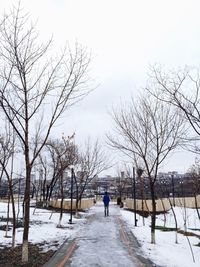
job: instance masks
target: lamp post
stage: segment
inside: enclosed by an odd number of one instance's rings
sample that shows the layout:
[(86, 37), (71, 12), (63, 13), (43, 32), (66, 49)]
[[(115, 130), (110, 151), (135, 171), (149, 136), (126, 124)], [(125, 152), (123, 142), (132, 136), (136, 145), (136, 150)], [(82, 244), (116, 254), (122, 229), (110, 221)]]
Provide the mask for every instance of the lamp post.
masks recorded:
[(134, 205), (134, 221), (136, 227), (137, 225), (136, 210), (136, 190), (135, 175), (135, 169), (133, 166), (133, 191)]
[(72, 219), (73, 205), (73, 183), (74, 173), (74, 169), (72, 166), (71, 171), (71, 197), (70, 195), (71, 200), (70, 211), (70, 216), (69, 223), (72, 224)]
[(174, 208), (175, 206), (175, 196), (174, 183), (174, 175), (173, 174), (171, 175), (172, 181), (172, 191), (173, 203)]
[(143, 224), (144, 226), (144, 182), (142, 176), (144, 170), (140, 168), (137, 168), (137, 177), (141, 184), (141, 190), (142, 204), (142, 210)]

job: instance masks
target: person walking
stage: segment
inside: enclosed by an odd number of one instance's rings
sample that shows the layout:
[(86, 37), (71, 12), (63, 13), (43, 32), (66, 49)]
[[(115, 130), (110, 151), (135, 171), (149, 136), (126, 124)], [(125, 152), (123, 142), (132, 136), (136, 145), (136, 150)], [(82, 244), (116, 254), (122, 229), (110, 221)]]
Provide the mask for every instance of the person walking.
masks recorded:
[(109, 216), (109, 206), (110, 198), (107, 192), (106, 191), (103, 197), (104, 208), (105, 216)]

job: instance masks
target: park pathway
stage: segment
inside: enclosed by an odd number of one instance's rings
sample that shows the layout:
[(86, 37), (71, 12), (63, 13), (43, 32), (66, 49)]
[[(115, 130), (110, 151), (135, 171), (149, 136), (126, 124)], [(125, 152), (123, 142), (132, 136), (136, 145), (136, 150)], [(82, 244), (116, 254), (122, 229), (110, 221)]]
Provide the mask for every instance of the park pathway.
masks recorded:
[(138, 243), (130, 231), (125, 225), (121, 218), (120, 209), (117, 205), (110, 205), (110, 217), (104, 217), (103, 205), (97, 205), (95, 208), (95, 213), (90, 216), (87, 222), (79, 233), (78, 237), (63, 245), (61, 249), (45, 267), (150, 267), (155, 266), (148, 260), (141, 256)]

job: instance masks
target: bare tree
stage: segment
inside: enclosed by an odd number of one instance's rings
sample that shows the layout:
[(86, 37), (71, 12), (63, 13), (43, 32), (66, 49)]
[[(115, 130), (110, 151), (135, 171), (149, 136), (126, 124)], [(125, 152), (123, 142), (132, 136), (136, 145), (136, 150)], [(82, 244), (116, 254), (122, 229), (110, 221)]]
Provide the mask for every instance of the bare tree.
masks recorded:
[(57, 174), (58, 165), (57, 156), (54, 147), (53, 142), (56, 140), (50, 140), (50, 141), (46, 143), (45, 147), (42, 151), (39, 156), (38, 164), (39, 170), (42, 175), (42, 197), (43, 207), (48, 207), (50, 199), (51, 199), (54, 188), (57, 182), (59, 177)]
[[(28, 245), (30, 210), (30, 189), (31, 173), (33, 165), (45, 144), (52, 129), (59, 117), (71, 106), (86, 95), (89, 91), (87, 85), (88, 80), (87, 71), (90, 59), (86, 50), (77, 44), (74, 51), (65, 49), (60, 57), (54, 58), (48, 53), (52, 40), (45, 44), (38, 44), (38, 35), (33, 24), (29, 23), (29, 17), (23, 13), (20, 5), (12, 10), (9, 14), (4, 16), (1, 22), (0, 27), (0, 106), (2, 112), (6, 115), (7, 119), (12, 126), (20, 142), (23, 150), (26, 182), (24, 199), (25, 207), (24, 226), (22, 252), (22, 262), (28, 262)], [(33, 151), (29, 148), (34, 144)]]
[(195, 205), (196, 211), (199, 219), (200, 221), (200, 214), (198, 204), (197, 197), (200, 193), (200, 163), (199, 159), (196, 159), (195, 161), (195, 165), (194, 163), (189, 170), (189, 172), (192, 178), (193, 184), (193, 192), (195, 201)]
[(185, 67), (186, 68), (175, 71), (166, 71), (159, 66), (153, 66), (150, 71), (150, 77), (147, 89), (149, 92), (161, 101), (163, 101), (167, 104), (175, 106), (186, 121), (192, 130), (195, 136), (187, 138), (184, 148), (186, 148), (193, 152), (199, 154), (200, 151), (198, 143), (200, 138), (200, 73), (198, 69)]
[(120, 167), (117, 168), (117, 174), (115, 180), (116, 192), (118, 196), (117, 199), (117, 204), (123, 207), (123, 197), (127, 196), (129, 190), (130, 191), (132, 192), (132, 175), (130, 170), (128, 166), (124, 164), (123, 169), (123, 171), (120, 170)]
[(16, 138), (9, 126), (5, 125), (5, 133), (0, 135), (0, 164), (2, 172), (6, 177), (8, 182), (9, 193), (8, 204), (8, 220), (9, 218), (9, 209), (10, 201), (11, 199), (12, 208), (13, 220), (12, 243), (12, 247), (16, 246), (15, 245), (16, 222), (16, 217), (15, 204), (13, 188), (13, 171), (14, 165), (15, 147)]
[[(58, 182), (62, 183), (60, 179), (64, 180), (61, 178), (69, 167), (77, 161), (77, 155), (76, 148), (72, 142), (63, 136), (62, 139), (54, 139), (52, 138), (48, 140), (45, 146), (45, 150), (44, 148), (41, 154), (40, 152), (40, 161), (39, 159), (40, 172), (44, 173), (44, 178), (42, 188), (43, 193), (43, 198), (44, 204), (45, 202), (48, 207), (48, 204), (52, 196), (55, 186), (59, 183)], [(60, 195), (64, 195), (62, 194), (65, 193), (60, 191)], [(63, 190), (61, 185), (60, 189)], [(48, 175), (48, 180), (47, 177), (47, 173)]]
[(161, 102), (157, 99), (155, 99), (149, 95), (145, 95), (140, 98), (138, 102), (131, 101), (130, 105), (122, 106), (120, 110), (114, 110), (112, 116), (116, 131), (116, 135), (108, 135), (108, 141), (110, 146), (121, 151), (134, 160), (135, 156), (139, 157), (141, 166), (144, 171), (144, 175), (148, 176), (151, 195), (152, 205), (151, 228), (151, 242), (155, 243), (156, 206), (155, 183), (156, 183), (158, 171), (162, 164), (173, 150), (180, 145), (181, 139), (185, 131), (183, 121), (178, 112), (174, 112), (171, 106), (165, 105), (165, 103)]
[(60, 210), (60, 219), (59, 217), (58, 227), (62, 227), (61, 226), (63, 211), (64, 191), (64, 184), (63, 180), (64, 178), (64, 174), (67, 169), (69, 169), (70, 165), (75, 162), (76, 155), (75, 154), (75, 148), (73, 144), (68, 141), (64, 136), (61, 141), (57, 139), (55, 140), (49, 140), (46, 145), (49, 149), (51, 153), (54, 168), (53, 172), (54, 176), (52, 180), (54, 180), (54, 186), (57, 180), (58, 182), (59, 180), (60, 192), (61, 201)]
[(103, 171), (109, 168), (110, 168), (110, 161), (103, 150), (101, 144), (100, 146), (99, 140), (95, 140), (94, 144), (90, 138), (88, 138), (83, 148), (79, 149), (77, 166), (78, 174), (73, 178), (75, 178), (76, 202), (76, 212), (77, 212), (79, 204), (81, 201), (83, 195), (88, 186), (94, 179), (96, 177)]

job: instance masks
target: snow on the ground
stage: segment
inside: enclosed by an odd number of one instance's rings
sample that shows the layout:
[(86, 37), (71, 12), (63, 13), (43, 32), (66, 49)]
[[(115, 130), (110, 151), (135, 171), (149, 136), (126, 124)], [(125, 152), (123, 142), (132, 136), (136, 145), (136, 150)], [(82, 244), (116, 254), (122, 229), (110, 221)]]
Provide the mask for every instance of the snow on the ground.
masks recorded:
[[(62, 229), (57, 227), (60, 215), (59, 212), (53, 212), (51, 219), (49, 218), (52, 212), (50, 210), (40, 209), (36, 209), (34, 215), (33, 212), (34, 208), (30, 208), (30, 219), (29, 238), (29, 242), (34, 244), (39, 243), (43, 243), (42, 247), (46, 250), (52, 249), (56, 249), (68, 238), (73, 238), (79, 230), (82, 225), (86, 220), (87, 213), (80, 213), (81, 218), (77, 219), (73, 217), (73, 224), (69, 224), (70, 213), (63, 213), (63, 217), (61, 225), (62, 225)], [(12, 238), (5, 238), (5, 231), (0, 230), (0, 234), (1, 246), (11, 246)], [(22, 244), (23, 229), (18, 227), (16, 230), (16, 244)], [(0, 203), (0, 217), (6, 218), (7, 214), (7, 203)], [(12, 229), (8, 232), (8, 236), (12, 237)], [(5, 223), (0, 220), (0, 225), (5, 225)], [(10, 207), (10, 217), (12, 217), (11, 205)], [(20, 216), (22, 212), (22, 206), (20, 209)]]
[[(189, 237), (195, 259), (195, 262), (193, 262), (189, 244), (186, 237), (182, 234), (178, 234), (178, 244), (175, 244), (175, 232), (164, 232), (156, 229), (156, 244), (154, 245), (150, 243), (151, 234), (150, 229), (150, 217), (145, 218), (145, 226), (143, 226), (143, 221), (141, 216), (137, 215), (138, 222), (137, 223), (137, 227), (134, 226), (134, 213), (121, 208), (121, 214), (123, 219), (136, 237), (141, 245), (142, 252), (149, 258), (158, 265), (164, 267), (200, 267), (200, 247), (195, 245), (199, 244), (200, 240), (196, 237)], [(47, 243), (44, 247), (46, 249), (56, 249), (68, 238), (72, 238), (77, 236), (86, 221), (86, 215), (96, 213), (98, 208), (94, 206), (91, 208), (89, 212), (81, 213), (81, 219), (76, 219), (73, 217), (74, 224), (70, 225), (69, 223), (69, 213), (64, 213), (62, 223), (63, 228), (56, 228), (59, 220), (59, 212), (54, 212), (51, 219), (49, 219), (52, 211), (43, 209), (36, 209), (35, 214), (33, 214), (33, 207), (30, 212), (31, 217), (29, 241), (33, 243)], [(187, 218), (187, 222), (186, 226), (188, 231), (200, 235), (200, 226), (200, 222), (194, 209), (189, 209), (175, 208), (175, 210), (178, 222), (178, 228), (185, 230), (184, 218)], [(11, 245), (11, 238), (4, 238), (5, 232), (0, 230), (0, 239), (1, 241), (0, 246)], [(169, 211), (166, 218), (166, 227), (175, 227), (172, 211)], [(7, 204), (0, 202), (0, 218), (2, 217), (6, 218)], [(21, 244), (22, 240), (23, 228), (17, 228), (16, 239), (17, 244)], [(164, 215), (157, 215), (156, 225), (164, 226)], [(8, 234), (10, 236), (13, 234), (11, 229)], [(5, 222), (0, 221), (0, 225), (5, 224)], [(20, 207), (20, 214), (22, 211), (22, 207)], [(12, 214), (11, 207), (10, 208), (10, 214)], [(199, 229), (199, 230), (194, 231), (194, 229)]]
[[(172, 231), (168, 232), (164, 232), (160, 230), (156, 230), (156, 245), (151, 244), (151, 237), (150, 226), (151, 222), (150, 217), (145, 218), (145, 226), (143, 226), (143, 221), (142, 217), (137, 214), (137, 227), (134, 226), (134, 213), (126, 210), (120, 210), (123, 218), (131, 229), (133, 233), (136, 237), (141, 245), (142, 250), (145, 255), (150, 258), (153, 262), (160, 266), (167, 267), (200, 267), (200, 247), (195, 245), (200, 244), (200, 239), (196, 237), (189, 237), (189, 240), (192, 246), (192, 249), (194, 254), (195, 262), (193, 262), (193, 259), (189, 244), (186, 236), (178, 233), (178, 244), (175, 243), (175, 232)], [(184, 222), (186, 221), (187, 232), (192, 232), (200, 236), (200, 222), (195, 209), (185, 209), (176, 207), (175, 211), (177, 218), (178, 224), (178, 228), (184, 231), (185, 227)], [(171, 210), (166, 214), (166, 227), (175, 227), (174, 218)], [(156, 224), (158, 226), (164, 226), (164, 215), (157, 215)], [(195, 231), (191, 229), (199, 229)], [(187, 220), (183, 219), (187, 218)]]

